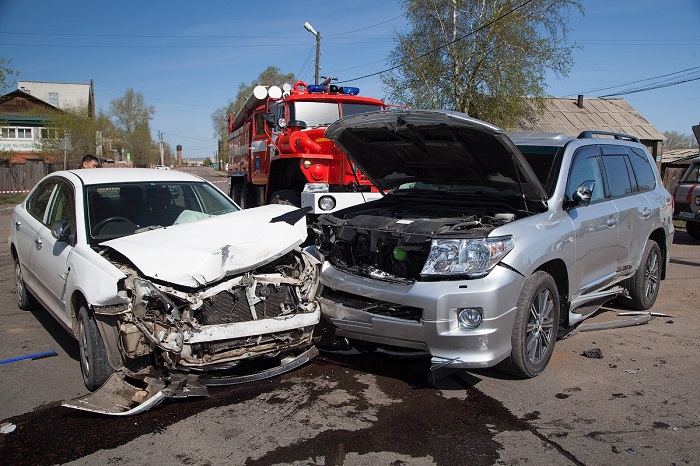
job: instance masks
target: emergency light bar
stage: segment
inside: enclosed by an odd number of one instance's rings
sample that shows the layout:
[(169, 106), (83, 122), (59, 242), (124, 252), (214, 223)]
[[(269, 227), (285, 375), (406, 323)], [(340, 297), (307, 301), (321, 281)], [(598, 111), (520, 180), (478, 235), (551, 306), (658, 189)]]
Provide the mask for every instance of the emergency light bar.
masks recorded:
[(325, 93), (329, 92), (334, 94), (355, 95), (359, 94), (360, 89), (356, 87), (340, 87), (333, 85), (328, 86), (326, 85), (308, 85), (306, 90), (310, 93)]

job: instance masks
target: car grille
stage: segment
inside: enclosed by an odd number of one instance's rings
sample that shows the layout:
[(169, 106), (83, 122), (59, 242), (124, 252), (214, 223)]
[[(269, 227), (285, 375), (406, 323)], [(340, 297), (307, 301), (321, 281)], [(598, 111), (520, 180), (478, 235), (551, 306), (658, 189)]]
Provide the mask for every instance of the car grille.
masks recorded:
[[(222, 292), (213, 297), (206, 300), (199, 310), (197, 320), (203, 325), (212, 325), (241, 322), (253, 320), (248, 300), (243, 289), (239, 288), (229, 292)], [(264, 299), (255, 305), (255, 309), (258, 319), (269, 317), (276, 317), (282, 314), (281, 304), (286, 304), (286, 309), (295, 308), (294, 293), (290, 285), (273, 286), (257, 285), (256, 294)]]
[(340, 303), (347, 307), (377, 315), (390, 317), (419, 322), (421, 321), (424, 309), (411, 306), (407, 306), (375, 300), (370, 299), (360, 296), (328, 288), (324, 288), (322, 295), (324, 297)]

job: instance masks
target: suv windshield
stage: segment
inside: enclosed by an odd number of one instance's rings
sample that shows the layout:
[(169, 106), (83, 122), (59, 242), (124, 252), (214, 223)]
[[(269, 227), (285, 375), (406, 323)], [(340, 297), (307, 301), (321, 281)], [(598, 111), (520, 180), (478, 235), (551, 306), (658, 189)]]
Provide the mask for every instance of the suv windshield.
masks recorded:
[(189, 222), (237, 211), (235, 204), (220, 191), (203, 182), (183, 183), (161, 183), (145, 182), (143, 183), (117, 183), (105, 185), (90, 186), (85, 189), (86, 206), (85, 211), (88, 230), (88, 237), (92, 243), (129, 235), (151, 229)]

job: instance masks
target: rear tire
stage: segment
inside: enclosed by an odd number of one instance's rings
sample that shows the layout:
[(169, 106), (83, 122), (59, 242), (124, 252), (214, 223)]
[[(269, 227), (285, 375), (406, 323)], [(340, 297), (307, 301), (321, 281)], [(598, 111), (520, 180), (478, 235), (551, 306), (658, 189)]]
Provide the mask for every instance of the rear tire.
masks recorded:
[(661, 277), (661, 262), (662, 258), (660, 248), (655, 241), (649, 240), (645, 248), (643, 257), (639, 267), (633, 276), (627, 280), (625, 284), (628, 290), (630, 297), (619, 297), (617, 301), (628, 307), (640, 310), (646, 310), (652, 307), (657, 299)]
[(292, 190), (280, 190), (272, 194), (270, 201), (271, 204), (276, 204), (289, 205), (297, 207), (301, 207), (301, 195), (299, 192)]
[(98, 330), (95, 320), (89, 312), (84, 302), (80, 307), (78, 314), (78, 339), (80, 351), (80, 356), (81, 370), (85, 385), (91, 392), (102, 386), (114, 371), (109, 364), (107, 353), (101, 336)]
[(242, 186), (241, 191), (242, 189), (240, 204), (239, 204), (242, 209), (248, 209), (256, 206), (255, 199), (255, 190), (253, 185), (247, 183)]
[(511, 336), (512, 349), (510, 358), (501, 365), (499, 369), (521, 378), (531, 378), (540, 374), (545, 368), (553, 353), (558, 329), (560, 301), (557, 286), (553, 278), (547, 273), (543, 271), (537, 271), (527, 279), (517, 303), (516, 317)]
[(35, 308), (38, 306), (38, 302), (27, 288), (24, 281), (20, 263), (18, 258), (14, 258), (14, 262), (15, 282), (16, 286), (17, 302), (19, 309), (24, 310), (30, 310)]
[(686, 230), (689, 235), (694, 239), (696, 240), (700, 240), (700, 223), (692, 222), (686, 222)]

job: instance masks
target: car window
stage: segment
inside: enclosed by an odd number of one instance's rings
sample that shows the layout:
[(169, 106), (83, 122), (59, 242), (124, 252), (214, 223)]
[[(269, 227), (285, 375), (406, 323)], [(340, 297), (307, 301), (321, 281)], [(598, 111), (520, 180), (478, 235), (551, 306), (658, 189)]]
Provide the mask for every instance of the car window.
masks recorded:
[(561, 147), (553, 146), (526, 146), (522, 145), (517, 147), (523, 155), (547, 193), (551, 195), (561, 166), (561, 158), (563, 151)]
[(700, 182), (700, 163), (693, 163), (688, 169), (685, 173), (681, 179), (681, 183), (685, 182), (686, 183), (695, 183)]
[(27, 211), (38, 220), (43, 222), (45, 211), (55, 187), (58, 179), (52, 178), (45, 181), (37, 187), (37, 188), (27, 200)]
[[(633, 186), (628, 168), (627, 155), (615, 154), (613, 155), (604, 155), (603, 162), (607, 177), (610, 197), (620, 197), (632, 194), (633, 190)], [(634, 187), (636, 191), (636, 181)]]
[(648, 160), (648, 158), (645, 152), (636, 148), (630, 148), (630, 160), (636, 180), (639, 191), (650, 191), (654, 189), (656, 185), (656, 179), (654, 170)]
[(574, 154), (566, 189), (566, 195), (569, 200), (573, 199), (573, 194), (576, 190), (584, 181), (591, 180), (595, 182), (591, 198), (591, 202), (595, 202), (604, 199), (604, 192), (603, 179), (599, 159), (599, 150), (597, 146), (585, 146), (577, 150)]
[(73, 189), (65, 183), (58, 183), (56, 193), (49, 209), (47, 217), (47, 224), (52, 226), (54, 222), (61, 221), (66, 221), (70, 223), (72, 228), (75, 229), (75, 207)]

